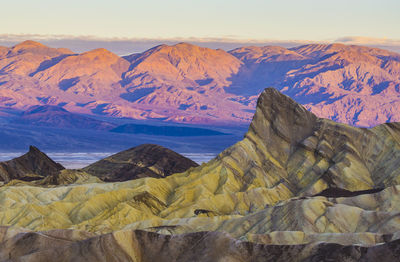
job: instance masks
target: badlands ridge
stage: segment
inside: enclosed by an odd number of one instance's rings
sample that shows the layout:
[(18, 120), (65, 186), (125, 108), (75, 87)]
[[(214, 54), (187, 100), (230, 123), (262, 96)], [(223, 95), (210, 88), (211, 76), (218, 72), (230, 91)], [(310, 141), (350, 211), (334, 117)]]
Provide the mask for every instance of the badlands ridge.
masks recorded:
[[(96, 171), (106, 168), (115, 160), (122, 161), (121, 157), (113, 157), (82, 170), (61, 170), (56, 177), (81, 176), (86, 178), (59, 185), (42, 183), (43, 179), (27, 181), (12, 180), (0, 187), (0, 260), (7, 261), (242, 261), (377, 261), (396, 261), (400, 252), (400, 208), (400, 123), (383, 124), (370, 129), (358, 128), (319, 118), (297, 102), (269, 87), (259, 97), (255, 114), (248, 131), (242, 140), (219, 154), (216, 158), (198, 167), (184, 167), (185, 171), (156, 178), (148, 177), (113, 183), (103, 182)], [(147, 167), (153, 171), (158, 164)]]

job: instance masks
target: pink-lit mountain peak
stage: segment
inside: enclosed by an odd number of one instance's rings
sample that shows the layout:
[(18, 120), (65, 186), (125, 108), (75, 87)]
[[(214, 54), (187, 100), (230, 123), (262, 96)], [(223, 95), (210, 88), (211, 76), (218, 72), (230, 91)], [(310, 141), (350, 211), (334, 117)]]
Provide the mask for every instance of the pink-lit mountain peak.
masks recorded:
[(206, 84), (196, 84), (196, 81), (207, 80), (220, 87), (228, 84), (226, 80), (233, 74), (237, 72), (242, 62), (230, 54), (224, 51), (201, 47), (186, 43), (180, 43), (172, 46), (161, 45), (151, 49), (138, 56), (131, 62), (136, 65), (132, 70), (127, 72), (125, 76), (128, 81), (132, 81), (135, 86), (139, 84), (136, 80), (140, 75), (142, 81), (142, 75), (147, 76), (146, 80), (153, 83), (158, 83), (159, 86), (163, 85), (184, 86), (194, 87)]
[(168, 121), (200, 123), (234, 123), (250, 121), (257, 96), (264, 88), (272, 86), (297, 100), (319, 116), (333, 119), (337, 121), (364, 126), (369, 126), (388, 121), (400, 121), (400, 115), (397, 110), (400, 106), (400, 54), (374, 48), (338, 44), (326, 45), (307, 45), (289, 49), (273, 46), (257, 47), (251, 46), (238, 48), (228, 52), (182, 43), (174, 45), (161, 45), (141, 53), (128, 56), (122, 58), (107, 50), (100, 48), (80, 54), (74, 54), (61, 49), (47, 47), (39, 43), (27, 41), (10, 48), (0, 48), (0, 105), (20, 109), (39, 104), (62, 105), (70, 111), (142, 119), (162, 119)]
[(27, 53), (42, 54), (46, 54), (50, 56), (54, 55), (55, 54), (72, 54), (74, 53), (70, 50), (66, 48), (52, 48), (35, 41), (27, 40), (25, 41), (20, 43), (10, 48), (11, 53)]

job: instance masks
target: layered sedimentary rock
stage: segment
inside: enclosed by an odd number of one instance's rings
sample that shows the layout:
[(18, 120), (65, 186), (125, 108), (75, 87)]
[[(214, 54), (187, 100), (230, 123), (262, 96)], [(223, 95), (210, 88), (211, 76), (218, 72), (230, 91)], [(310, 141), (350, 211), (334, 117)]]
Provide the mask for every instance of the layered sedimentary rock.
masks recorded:
[(66, 185), (77, 184), (102, 183), (103, 181), (97, 177), (80, 170), (74, 170), (64, 169), (57, 173), (54, 173), (48, 176), (35, 180), (30, 181), (26, 181), (18, 179), (14, 179), (8, 182), (5, 186), (30, 186), (49, 187), (53, 187)]
[[(266, 89), (259, 98), (255, 115), (244, 139), (226, 150), (209, 162), (198, 167), (162, 178), (142, 178), (119, 183), (92, 183), (44, 188), (25, 185), (0, 187), (0, 220), (5, 227), (0, 255), (6, 258), (49, 261), (65, 253), (65, 261), (79, 260), (94, 261), (152, 261), (156, 258), (161, 261), (298, 261), (373, 261), (378, 258), (383, 261), (392, 261), (399, 257), (400, 208), (400, 127), (398, 123), (384, 124), (370, 129), (356, 128), (317, 117), (288, 97), (273, 89)], [(18, 240), (27, 238), (33, 247), (24, 248)], [(56, 236), (53, 246), (45, 243)], [(59, 240), (67, 243), (62, 248)]]
[(175, 173), (181, 173), (192, 167), (198, 166), (198, 164), (191, 160), (171, 150), (158, 145), (148, 144), (144, 144), (139, 146), (123, 151), (96, 162), (83, 169), (85, 171), (100, 178), (104, 181), (108, 182), (123, 181), (147, 177), (154, 177), (156, 178), (165, 177)]
[(219, 155), (219, 161), (209, 163), (224, 167), (231, 173), (239, 173), (267, 188), (280, 188), (281, 192), (288, 192), (294, 195), (312, 195), (330, 187), (340, 188), (353, 191), (390, 186), (399, 182), (400, 166), (400, 123), (394, 123), (385, 124), (369, 129), (357, 128), (327, 120), (318, 118), (288, 97), (280, 94), (275, 89), (266, 89), (260, 97), (255, 115), (248, 131), (243, 140)]
[[(243, 261), (283, 261), (346, 261), (350, 262), (361, 261), (396, 261), (399, 253), (399, 240), (390, 241), (374, 246), (343, 245), (327, 243), (317, 243), (310, 245), (265, 245), (242, 241), (238, 241), (226, 234), (217, 232), (199, 232), (175, 236), (161, 235), (143, 231), (120, 231), (109, 234), (82, 239), (89, 236), (81, 232), (59, 231), (28, 233), (7, 238), (1, 243), (0, 252), (0, 259), (7, 261), (105, 261), (109, 262), (118, 261), (140, 261), (147, 262), (158, 261), (162, 262), (173, 261), (181, 262), (192, 261), (232, 261), (236, 262)], [(16, 233), (3, 228), (3, 235)]]
[(35, 147), (30, 145), (29, 152), (20, 157), (4, 162), (0, 162), (0, 177), (1, 181), (8, 182), (13, 179), (16, 179), (28, 181), (41, 179), (44, 177), (56, 174), (65, 168), (61, 164), (57, 163), (52, 160), (45, 154)]

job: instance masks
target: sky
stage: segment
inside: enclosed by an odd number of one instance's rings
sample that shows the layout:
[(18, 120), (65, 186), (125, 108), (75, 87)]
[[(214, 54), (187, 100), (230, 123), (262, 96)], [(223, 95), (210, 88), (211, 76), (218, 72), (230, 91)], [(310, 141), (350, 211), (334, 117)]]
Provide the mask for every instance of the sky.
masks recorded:
[(111, 41), (120, 42), (135, 39), (163, 42), (185, 40), (212, 42), (249, 42), (262, 43), (272, 42), (299, 43), (307, 41), (330, 42), (346, 39), (362, 39), (364, 42), (368, 40), (396, 46), (400, 41), (400, 0), (279, 0), (153, 0), (106, 0), (14, 0), (2, 2), (2, 14), (0, 18), (0, 43), (12, 43), (19, 39), (30, 36), (53, 41), (63, 39)]

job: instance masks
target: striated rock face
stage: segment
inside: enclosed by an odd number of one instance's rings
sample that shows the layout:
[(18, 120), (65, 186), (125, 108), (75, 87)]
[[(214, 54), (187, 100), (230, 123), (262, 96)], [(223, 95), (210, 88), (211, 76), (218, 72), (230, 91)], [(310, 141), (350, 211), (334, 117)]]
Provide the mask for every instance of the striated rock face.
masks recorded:
[[(175, 236), (158, 235), (154, 233), (142, 231), (119, 231), (112, 234), (90, 237), (80, 232), (60, 230), (55, 231), (36, 233), (27, 233), (4, 238), (0, 248), (0, 259), (14, 261), (135, 261), (151, 262), (156, 261), (175, 261), (179, 262), (194, 261), (274, 261), (346, 261), (350, 262), (361, 261), (396, 261), (399, 253), (399, 240), (389, 241), (378, 246), (368, 247), (363, 247), (351, 245), (345, 245), (318, 243), (311, 245), (269, 245), (255, 244), (250, 242), (238, 241), (225, 234), (214, 232), (201, 232)], [(16, 234), (8, 229), (2, 228), (2, 234)], [(54, 247), (49, 249), (49, 245)]]
[(168, 176), (175, 173), (181, 173), (192, 167), (198, 166), (198, 164), (191, 160), (171, 150), (158, 145), (148, 144), (144, 144), (139, 146), (123, 151), (99, 161), (84, 168), (83, 170), (93, 175), (98, 177), (107, 182), (124, 181), (140, 178), (149, 177), (159, 178)]
[(13, 179), (4, 186), (28, 186), (49, 187), (53, 187), (66, 185), (77, 184), (101, 183), (104, 181), (83, 171), (79, 170), (72, 170), (64, 169), (57, 173), (53, 173), (49, 175), (39, 179), (30, 181), (26, 181), (17, 179)]
[[(281, 261), (396, 261), (400, 253), (400, 128), (399, 123), (384, 124), (370, 129), (358, 128), (319, 118), (277, 90), (269, 88), (261, 94), (253, 120), (243, 140), (222, 152), (213, 160), (196, 168), (159, 178), (148, 177), (117, 183), (86, 183), (52, 187), (34, 187), (21, 184), (0, 187), (0, 220), (3, 224), (0, 250), (0, 258), (24, 261), (52, 261), (60, 257), (70, 261)], [(98, 169), (88, 167), (85, 171), (104, 178), (130, 161), (129, 150), (94, 164)], [(155, 152), (154, 146), (144, 145), (141, 150)], [(147, 167), (154, 172), (157, 163)]]
[(272, 86), (296, 100), (318, 116), (353, 125), (370, 127), (385, 122), (400, 121), (400, 116), (397, 110), (400, 106), (400, 54), (374, 48), (338, 44), (326, 45), (313, 44), (288, 49), (274, 46), (256, 47), (251, 46), (238, 48), (228, 52), (182, 43), (171, 46), (161, 45), (139, 54), (135, 54), (121, 58), (105, 49), (97, 49), (80, 54), (75, 54), (68, 50), (50, 48), (32, 41), (27, 41), (10, 48), (0, 48), (0, 106), (16, 108), (24, 110), (33, 105), (55, 105), (62, 106), (71, 112), (143, 119), (154, 119), (178, 122), (218, 124), (234, 124), (247, 123), (251, 121), (258, 95), (266, 88)]
[[(400, 156), (400, 123), (385, 124), (369, 129), (357, 128), (327, 120), (318, 118), (288, 97), (273, 89), (266, 89), (259, 98), (256, 112), (245, 139), (224, 152), (219, 156), (222, 165), (233, 172), (244, 172), (243, 175), (252, 178), (269, 187), (282, 187), (285, 192), (290, 192), (296, 195), (310, 195), (315, 194), (329, 187), (340, 188), (352, 191), (379, 188), (398, 183), (400, 171), (400, 164), (398, 160)], [(250, 167), (242, 171), (241, 167)], [(266, 176), (271, 181), (265, 181)]]
[(34, 146), (30, 146), (29, 152), (22, 156), (5, 162), (0, 162), (0, 177), (1, 181), (8, 182), (13, 179), (16, 179), (28, 181), (41, 179), (46, 176), (49, 176), (58, 173), (65, 168), (60, 164), (53, 161), (49, 157)]

